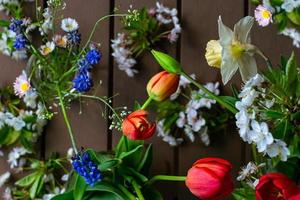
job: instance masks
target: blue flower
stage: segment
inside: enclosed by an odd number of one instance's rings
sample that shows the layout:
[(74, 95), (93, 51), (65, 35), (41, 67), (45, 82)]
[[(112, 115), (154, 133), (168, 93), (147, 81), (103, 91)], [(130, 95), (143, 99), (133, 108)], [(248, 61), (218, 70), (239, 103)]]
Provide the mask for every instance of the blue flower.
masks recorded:
[(16, 50), (20, 50), (25, 48), (27, 40), (26, 39), (22, 34), (18, 34), (20, 35), (17, 35), (15, 40), (13, 46)]
[(77, 31), (79, 30), (74, 30), (76, 31), (69, 32), (67, 35), (68, 42), (71, 44), (77, 45), (80, 44), (81, 40), (81, 34)]
[(79, 175), (83, 177), (88, 185), (93, 186), (98, 182), (102, 180), (102, 175), (96, 164), (91, 160), (90, 155), (86, 152), (80, 152), (79, 154), (75, 155), (72, 159), (72, 165), (74, 169)]
[(77, 64), (79, 72), (80, 73), (87, 73), (91, 71), (92, 67), (88, 61), (84, 58), (83, 58), (79, 60)]
[(86, 58), (88, 62), (92, 65), (98, 64), (100, 61), (102, 56), (100, 52), (97, 49), (93, 48), (86, 54)]
[(21, 28), (23, 24), (23, 20), (13, 19), (10, 24), (9, 26), (9, 30), (13, 31), (14, 32), (19, 33), (21, 32)]
[(89, 73), (81, 72), (80, 74), (79, 72), (73, 80), (73, 87), (76, 91), (81, 92), (86, 92), (90, 90), (93, 85), (93, 82), (91, 78)]

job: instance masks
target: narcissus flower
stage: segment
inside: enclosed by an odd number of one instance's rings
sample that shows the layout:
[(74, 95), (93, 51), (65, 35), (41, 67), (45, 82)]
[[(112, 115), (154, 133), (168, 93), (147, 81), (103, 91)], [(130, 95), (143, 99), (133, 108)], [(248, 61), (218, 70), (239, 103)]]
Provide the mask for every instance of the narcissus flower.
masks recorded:
[(128, 115), (124, 120), (122, 126), (122, 130), (124, 134), (125, 135), (131, 140), (144, 140), (149, 138), (155, 133), (156, 129), (156, 124), (154, 123), (150, 123), (147, 119), (148, 113), (144, 110), (138, 110)]
[(259, 182), (255, 189), (256, 189), (256, 199), (259, 200), (284, 200), (297, 199), (297, 194), (299, 197), (300, 190), (299, 186), (297, 186), (295, 182), (290, 179), (285, 175), (280, 173), (269, 173), (267, 174), (262, 176), (259, 180)]
[(262, 56), (264, 55), (254, 45), (250, 44), (250, 31), (252, 27), (254, 22), (254, 17), (246, 16), (239, 21), (234, 27), (233, 31), (228, 27), (223, 24), (221, 16), (218, 21), (220, 43), (222, 47), (222, 53), (221, 70), (222, 80), (225, 85), (228, 82), (236, 72), (239, 69), (242, 79), (244, 82), (254, 76), (257, 72), (257, 67), (256, 62), (254, 58), (254, 54), (257, 53)]
[(200, 159), (194, 163), (191, 169), (189, 169), (186, 180), (186, 185), (192, 193), (200, 199), (205, 200), (219, 200), (223, 199), (233, 191), (233, 183), (230, 174), (232, 167), (230, 163), (226, 160), (219, 158), (204, 158)]
[(209, 66), (220, 68), (221, 64), (222, 56), (222, 48), (219, 41), (217, 40), (210, 40), (207, 44), (205, 57)]
[(151, 78), (147, 85), (147, 90), (149, 97), (156, 101), (162, 101), (169, 97), (171, 95), (177, 90), (180, 78), (178, 75), (169, 73), (166, 71), (162, 71)]
[(24, 70), (21, 75), (17, 77), (14, 83), (14, 90), (15, 94), (21, 98), (22, 97), (31, 89), (30, 83)]
[(258, 5), (260, 6), (257, 6), (254, 12), (254, 14), (255, 18), (259, 25), (264, 27), (268, 25), (273, 22), (272, 17), (272, 12), (267, 8), (262, 5)]
[(44, 45), (42, 45), (40, 51), (42, 55), (46, 56), (50, 54), (55, 48), (55, 46), (54, 42), (48, 42)]

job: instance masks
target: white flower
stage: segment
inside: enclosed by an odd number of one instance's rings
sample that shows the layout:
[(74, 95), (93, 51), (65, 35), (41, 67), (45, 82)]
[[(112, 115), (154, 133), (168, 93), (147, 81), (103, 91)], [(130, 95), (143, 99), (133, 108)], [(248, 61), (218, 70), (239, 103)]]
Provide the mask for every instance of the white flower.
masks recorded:
[(298, 48), (300, 47), (300, 34), (296, 29), (292, 28), (286, 28), (280, 33), (283, 35), (290, 37), (293, 41), (293, 45)]
[(52, 42), (47, 42), (46, 44), (41, 46), (40, 51), (42, 55), (46, 56), (50, 54), (55, 48), (55, 43), (51, 41)]
[(186, 122), (186, 117), (184, 112), (180, 112), (179, 114), (179, 118), (177, 119), (176, 123), (179, 128), (183, 128), (185, 126)]
[(300, 0), (284, 0), (283, 4), (281, 5), (282, 9), (286, 11), (287, 12), (291, 12), (300, 5)]
[(200, 138), (203, 143), (207, 146), (209, 146), (210, 142), (210, 139), (208, 133), (208, 129), (206, 125), (204, 128), (203, 127), (200, 133)]
[(25, 71), (22, 71), (22, 74), (16, 78), (15, 82), (14, 83), (14, 90), (15, 94), (21, 98), (22, 97), (27, 93), (30, 89), (31, 88), (30, 83), (27, 77), (27, 73), (26, 75)]
[(4, 192), (2, 197), (3, 197), (4, 200), (13, 200), (12, 193), (11, 194), (11, 189), (8, 187), (7, 187)]
[(264, 27), (268, 25), (273, 22), (272, 17), (272, 13), (268, 8), (263, 6), (264, 5), (260, 5), (258, 6), (257, 6), (254, 12), (255, 18), (259, 25)]
[(29, 107), (33, 109), (37, 108), (36, 107), (36, 100), (38, 96), (36, 92), (33, 90), (29, 90), (25, 95), (23, 99), (23, 100), (27, 107)]
[(66, 48), (67, 44), (68, 41), (67, 36), (55, 35), (53, 38), (54, 43), (59, 47), (64, 48)]
[(11, 175), (11, 173), (9, 172), (7, 172), (3, 174), (0, 176), (0, 188), (8, 181)]
[(248, 135), (250, 128), (249, 129), (250, 118), (246, 110), (241, 110), (235, 115), (236, 121), (236, 125), (239, 129), (239, 134), (242, 139), (246, 142), (251, 143), (251, 142)]
[(67, 182), (69, 179), (69, 174), (64, 174), (61, 178), (62, 181)]
[(189, 125), (186, 125), (184, 129), (184, 132), (187, 137), (188, 137), (191, 142), (194, 142), (195, 141), (195, 137), (194, 133), (192, 129)]
[(251, 106), (256, 98), (258, 97), (259, 93), (255, 90), (251, 88), (244, 88), (239, 95), (239, 98), (242, 98), (241, 103), (243, 106), (247, 107)]
[(121, 71), (125, 71), (126, 73), (129, 77), (133, 77), (138, 71), (132, 67), (137, 63), (135, 59), (132, 56), (132, 51), (131, 53), (130, 49), (126, 48), (126, 46), (132, 43), (126, 39), (126, 37), (125, 33), (118, 33), (117, 37), (113, 40), (111, 46), (113, 50), (112, 56), (113, 56), (116, 63), (117, 63), (118, 67)]
[(73, 148), (69, 148), (67, 152), (67, 158), (70, 159), (74, 156), (74, 149)]
[(252, 130), (249, 131), (249, 139), (254, 142), (257, 146), (258, 153), (259, 152), (263, 152), (267, 150), (268, 145), (272, 144), (274, 140), (272, 135), (269, 131), (268, 125), (264, 122), (258, 123), (257, 121), (253, 120), (252, 119), (251, 126)]
[(283, 141), (275, 138), (274, 143), (273, 143), (268, 146), (266, 152), (271, 158), (278, 156), (280, 156), (280, 159), (283, 161), (287, 161), (287, 158), (290, 154), (290, 152), (288, 148), (287, 149), (287, 144)]
[(20, 159), (21, 157), (29, 153), (31, 153), (23, 147), (15, 147), (8, 155), (8, 163), (10, 164), (10, 168), (24, 167), (22, 165), (22, 164), (26, 164), (21, 160)]
[(256, 87), (254, 86), (260, 87), (261, 85), (264, 81), (263, 75), (262, 77), (260, 74), (257, 74), (251, 78), (247, 81), (243, 87), (243, 91), (244, 89), (247, 90), (249, 88)]
[(187, 119), (188, 123), (191, 127), (191, 129), (195, 132), (201, 131), (200, 130), (206, 123), (205, 119), (201, 116), (199, 115), (198, 117), (198, 114), (196, 110), (190, 109), (188, 113), (187, 114)]
[[(205, 96), (203, 97), (198, 100), (199, 102), (199, 108), (204, 107), (208, 108), (209, 109), (211, 108), (212, 104), (215, 104), (216, 102), (216, 100), (209, 98), (206, 94), (206, 93), (201, 90), (200, 89), (198, 93), (202, 96)], [(207, 89), (216, 95), (219, 95), (220, 92), (218, 88), (219, 87), (219, 83), (218, 82), (214, 83), (210, 83), (212, 82), (208, 83), (205, 86)]]
[(237, 178), (238, 181), (242, 181), (244, 180), (251, 175), (256, 173), (258, 169), (258, 168), (253, 162), (249, 162), (246, 166), (242, 168), (243, 169), (239, 172), (239, 176)]
[(170, 133), (170, 130), (165, 131), (163, 125), (164, 127), (164, 120), (160, 120), (157, 124), (157, 135), (158, 137), (162, 137), (162, 139), (163, 141), (168, 143), (171, 146), (177, 146), (183, 142), (183, 139), (181, 138), (176, 138), (168, 133)]
[(79, 26), (76, 20), (71, 18), (66, 18), (62, 20), (61, 25), (62, 30), (64, 30), (66, 32), (71, 32), (76, 30), (80, 27)]

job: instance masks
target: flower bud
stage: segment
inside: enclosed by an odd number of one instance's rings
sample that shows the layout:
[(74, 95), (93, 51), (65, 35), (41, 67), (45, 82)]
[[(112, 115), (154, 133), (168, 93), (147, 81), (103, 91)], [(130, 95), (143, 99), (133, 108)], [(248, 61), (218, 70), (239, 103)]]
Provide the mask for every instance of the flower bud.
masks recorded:
[(151, 78), (147, 85), (147, 90), (149, 97), (156, 101), (162, 101), (169, 97), (171, 95), (177, 90), (179, 82), (179, 78), (180, 79), (178, 75), (169, 73), (166, 71), (162, 71)]
[(221, 64), (222, 56), (222, 48), (219, 41), (217, 40), (210, 40), (207, 44), (205, 57), (209, 66), (213, 67), (220, 68)]
[(151, 52), (161, 67), (165, 70), (170, 73), (181, 74), (182, 70), (180, 63), (173, 58), (167, 54), (158, 51), (152, 50), (151, 51)]
[(224, 159), (216, 158), (203, 158), (205, 159), (200, 159), (194, 163), (191, 169), (189, 169), (188, 174), (186, 180), (186, 185), (189, 189), (194, 195), (203, 200), (212, 200), (210, 199), (219, 200), (223, 199), (232, 192), (233, 188), (233, 183), (231, 178), (230, 173), (232, 167), (230, 163)]
[(155, 133), (156, 129), (156, 124), (154, 123), (149, 123), (147, 119), (148, 113), (144, 110), (138, 110), (128, 115), (124, 120), (122, 126), (122, 130), (124, 134), (125, 135), (131, 140), (144, 140), (149, 138)]

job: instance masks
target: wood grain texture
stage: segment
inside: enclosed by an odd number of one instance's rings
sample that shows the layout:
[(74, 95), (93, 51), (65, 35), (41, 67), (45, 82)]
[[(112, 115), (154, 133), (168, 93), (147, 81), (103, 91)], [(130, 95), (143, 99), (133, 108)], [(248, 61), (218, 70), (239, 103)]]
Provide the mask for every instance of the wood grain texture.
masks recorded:
[[(74, 129), (78, 147), (93, 148), (97, 150), (106, 150), (107, 144), (106, 120), (101, 114), (103, 105), (97, 102), (88, 100), (83, 100), (81, 107), (82, 111), (80, 115), (80, 104), (75, 102), (71, 105), (71, 108), (68, 112), (70, 117), (71, 123)], [(64, 17), (70, 17), (76, 19), (80, 26), (79, 30), (82, 36), (82, 44), (85, 44), (90, 33), (96, 21), (103, 16), (109, 14), (109, 4), (104, 0), (89, 0), (89, 3), (84, 3), (80, 0), (71, 0), (67, 1), (66, 0), (67, 6), (63, 13)], [(92, 72), (95, 88), (97, 88), (97, 94), (102, 96), (107, 95), (108, 68), (109, 30), (109, 23), (107, 19), (106, 21), (101, 22), (91, 41), (94, 43), (100, 43), (103, 56), (100, 64), (94, 67)], [(57, 116), (55, 116), (54, 120), (49, 123), (46, 135), (46, 154), (48, 155), (52, 152), (56, 151), (64, 153), (71, 145), (67, 130), (62, 117), (61, 113)], [(99, 84), (101, 80), (102, 84), (100, 86)], [(60, 138), (57, 140), (52, 138)]]

